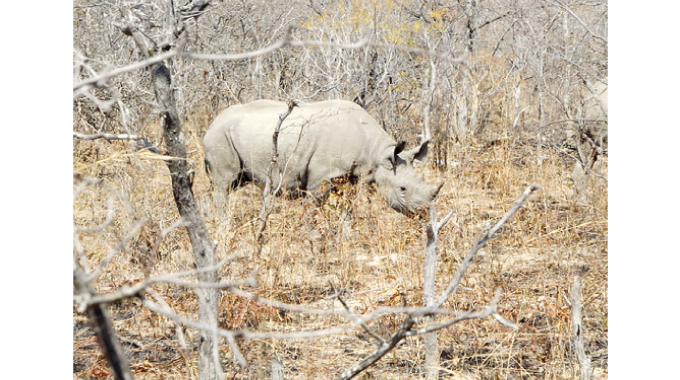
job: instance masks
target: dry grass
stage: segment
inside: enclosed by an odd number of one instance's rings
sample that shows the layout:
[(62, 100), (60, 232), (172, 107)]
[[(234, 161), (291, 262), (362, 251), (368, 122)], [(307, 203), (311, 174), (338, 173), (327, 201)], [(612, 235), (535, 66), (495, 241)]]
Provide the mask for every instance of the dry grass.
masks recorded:
[[(598, 378), (607, 377), (608, 311), (607, 186), (597, 179), (592, 183), (591, 206), (577, 206), (572, 202), (571, 159), (549, 148), (541, 151), (543, 162), (538, 167), (536, 148), (506, 139), (485, 149), (473, 146), (448, 152), (455, 164), (442, 171), (426, 167), (428, 179), (447, 179), (436, 204), (441, 217), (450, 210), (456, 211), (452, 220), (440, 233), (437, 289), (441, 290), (449, 280), (485, 223), (498, 221), (529, 183), (543, 186), (481, 252), (456, 293), (445, 306), (458, 311), (490, 302), (495, 286), (504, 291), (499, 306), (502, 315), (520, 326), (514, 332), (490, 319), (463, 322), (439, 333), (443, 379), (560, 379), (577, 377), (578, 371), (570, 344), (570, 310), (566, 301), (575, 274), (582, 277), (585, 336)], [(225, 211), (212, 208), (198, 130), (188, 125), (188, 150), (196, 173), (194, 188), (212, 239), (218, 240), (217, 259), (238, 251), (242, 257), (226, 265), (219, 273), (225, 281), (246, 277), (255, 271), (259, 286), (248, 290), (265, 298), (318, 308), (342, 308), (337, 300), (324, 298), (333, 293), (330, 283), (357, 294), (346, 299), (355, 312), (363, 313), (381, 306), (421, 305), (424, 246), (423, 221), (410, 219), (392, 211), (376, 192), (364, 185), (351, 200), (354, 215), (348, 229), (332, 207), (320, 207), (306, 200), (276, 199), (266, 233), (267, 242), (258, 256), (255, 221), (260, 205), (259, 189), (244, 187), (230, 198), (229, 223)], [(80, 141), (74, 143), (74, 170), (78, 175), (100, 178), (111, 188), (90, 185), (74, 203), (75, 225), (92, 228), (105, 219), (108, 197), (114, 194), (115, 222), (99, 233), (79, 234), (91, 265), (97, 265), (137, 219), (149, 218), (139, 234), (111, 261), (95, 287), (103, 294), (150, 276), (192, 269), (193, 257), (187, 234), (180, 229), (171, 232), (155, 250), (160, 231), (178, 219), (164, 162), (130, 154), (122, 142)], [(238, 368), (227, 344), (221, 346), (226, 379), (268, 379), (269, 356), (277, 355), (290, 379), (332, 378), (373, 351), (377, 345), (363, 330), (355, 329), (343, 334), (304, 340), (243, 340), (238, 343), (250, 366)], [(137, 299), (110, 306), (110, 311), (137, 379), (185, 379), (196, 377), (196, 351), (183, 355), (176, 341), (173, 323), (140, 307)], [(344, 322), (341, 318), (286, 312), (223, 292), (219, 309), (222, 328), (262, 331), (294, 331), (327, 328)], [(424, 358), (421, 338), (409, 339), (358, 378), (403, 379), (421, 377)], [(74, 379), (109, 377), (107, 366), (83, 317), (74, 311)], [(160, 284), (154, 287), (178, 313), (196, 318), (197, 300), (190, 290)], [(402, 321), (399, 316), (382, 318), (371, 323), (371, 328), (387, 338)], [(196, 343), (197, 332), (186, 329), (187, 339)]]

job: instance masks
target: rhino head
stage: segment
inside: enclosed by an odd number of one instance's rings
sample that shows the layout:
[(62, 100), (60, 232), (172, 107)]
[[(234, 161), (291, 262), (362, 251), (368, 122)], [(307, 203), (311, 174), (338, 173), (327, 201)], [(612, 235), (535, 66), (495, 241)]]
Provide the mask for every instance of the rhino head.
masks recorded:
[(380, 192), (386, 199), (392, 208), (406, 215), (411, 215), (419, 208), (429, 205), (436, 196), (443, 185), (445, 181), (432, 185), (425, 183), (423, 175), (415, 172), (413, 164), (414, 160), (423, 160), (428, 153), (428, 140), (412, 150), (403, 151), (404, 142), (397, 144), (381, 158), (374, 175), (374, 179), (378, 186)]

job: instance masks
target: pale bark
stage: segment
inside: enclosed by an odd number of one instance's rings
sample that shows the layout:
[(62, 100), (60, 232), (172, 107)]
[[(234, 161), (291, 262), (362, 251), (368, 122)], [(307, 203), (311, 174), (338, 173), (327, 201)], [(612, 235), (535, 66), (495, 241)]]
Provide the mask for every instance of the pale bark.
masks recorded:
[(590, 380), (592, 372), (590, 357), (586, 354), (584, 345), (583, 330), (581, 320), (582, 316), (581, 293), (580, 280), (579, 276), (575, 276), (571, 294), (572, 321), (573, 341), (574, 348), (580, 369), (580, 380)]
[[(437, 221), (436, 210), (433, 201), (429, 209), (429, 215), (430, 219), (426, 227), (426, 233), (427, 239), (424, 264), (424, 274), (423, 297), (425, 307), (429, 307), (434, 304), (435, 296), (434, 292), (436, 268), (436, 264), (438, 237), (439, 230), (446, 224), (453, 214), (453, 210), (441, 221)], [(427, 375), (427, 379), (437, 379), (439, 371), (439, 363), (440, 351), (438, 345), (438, 340), (436, 331), (424, 334), (424, 340)], [(434, 321), (434, 314), (423, 317), (423, 322), (427, 322)]]

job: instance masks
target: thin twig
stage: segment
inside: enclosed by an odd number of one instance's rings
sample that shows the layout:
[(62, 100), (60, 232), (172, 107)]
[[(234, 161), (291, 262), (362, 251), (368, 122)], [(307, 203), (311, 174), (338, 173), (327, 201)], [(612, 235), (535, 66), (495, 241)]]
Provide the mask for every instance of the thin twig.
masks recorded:
[(481, 311), (474, 312), (480, 308), (474, 308), (464, 312), (452, 319), (442, 323), (430, 326), (427, 326), (420, 329), (408, 331), (405, 336), (411, 336), (425, 334), (446, 328), (463, 320), (478, 318), (483, 318), (491, 315), (504, 325), (513, 328), (518, 328), (513, 324), (506, 320), (496, 313), (497, 305), (501, 295), (500, 288), (495, 289), (495, 295), (491, 302), (486, 306), (481, 308)]
[[(189, 348), (188, 347), (180, 324), (173, 320), (173, 324), (174, 324), (178, 342), (182, 350), (185, 351), (185, 354), (188, 353)], [(150, 295), (161, 305), (166, 308), (170, 309), (170, 307), (165, 301), (161, 295), (151, 289), (147, 289), (146, 292)]]
[[(360, 319), (356, 315), (347, 304), (341, 296), (340, 291), (337, 290), (331, 280), (330, 284), (335, 294), (335, 297), (338, 299), (345, 309), (350, 315), (353, 320), (357, 321)], [(363, 321), (360, 325), (366, 332), (377, 340), (382, 344), (386, 342), (384, 339), (376, 333), (371, 330)]]
[(102, 87), (106, 86), (105, 81), (112, 77), (125, 73), (145, 68), (154, 64), (173, 57), (179, 53), (175, 50), (172, 50), (152, 57), (136, 63), (112, 70), (84, 80), (74, 85), (73, 90), (75, 91), (83, 87), (88, 86)]
[(115, 211), (113, 201), (113, 195), (110, 195), (107, 200), (107, 215), (105, 220), (99, 225), (95, 227), (91, 228), (75, 228), (76, 233), (89, 233), (98, 232), (102, 230), (112, 223), (115, 215)]
[[(146, 138), (139, 136), (131, 134), (110, 134), (106, 133), (88, 134), (84, 134), (73, 131), (73, 137), (84, 140), (104, 139), (109, 140), (131, 140), (140, 141), (143, 143), (144, 147), (149, 149), (152, 153), (160, 154), (160, 151), (151, 144)], [(127, 124), (125, 121), (125, 112), (123, 112), (121, 106), (121, 112), (123, 120), (123, 125), (127, 128)]]
[(587, 165), (583, 163), (580, 159), (556, 147), (559, 152), (571, 158), (576, 161), (576, 165), (580, 165), (588, 171), (599, 178), (603, 179), (604, 181), (608, 183), (608, 178), (598, 173)]
[(96, 296), (88, 300), (87, 304), (108, 303), (114, 303), (131, 297), (138, 296), (148, 291), (151, 285), (159, 283), (165, 283), (195, 289), (229, 289), (241, 286), (255, 286), (256, 282), (254, 278), (250, 278), (242, 280), (226, 283), (190, 283), (162, 277), (155, 277), (138, 283), (132, 286), (124, 285), (118, 291), (109, 294)]
[[(235, 338), (258, 339), (301, 339), (322, 337), (342, 333), (358, 326), (357, 323), (353, 322), (334, 328), (319, 330), (291, 332), (292, 333), (275, 332), (265, 333), (253, 332), (246, 330), (230, 331), (222, 329), (217, 329), (217, 335), (229, 339), (229, 337)], [(143, 305), (152, 311), (174, 320), (188, 327), (203, 331), (214, 332), (211, 327), (177, 314), (170, 310), (162, 307), (147, 299), (143, 299)]]
[[(353, 293), (349, 293), (345, 290), (346, 297), (349, 298), (364, 294), (370, 293), (386, 289), (393, 287), (398, 284), (403, 280), (400, 278), (391, 283), (384, 286), (379, 287), (361, 291)], [(335, 298), (335, 295), (331, 295), (333, 296), (324, 297), (324, 299), (330, 299)]]
[(121, 250), (133, 236), (135, 236), (138, 231), (142, 225), (146, 223), (148, 219), (144, 218), (133, 225), (133, 226), (123, 239), (118, 243), (100, 263), (98, 267), (91, 273), (86, 275), (87, 277), (87, 281), (95, 281), (101, 273), (103, 269), (109, 262), (117, 252)]

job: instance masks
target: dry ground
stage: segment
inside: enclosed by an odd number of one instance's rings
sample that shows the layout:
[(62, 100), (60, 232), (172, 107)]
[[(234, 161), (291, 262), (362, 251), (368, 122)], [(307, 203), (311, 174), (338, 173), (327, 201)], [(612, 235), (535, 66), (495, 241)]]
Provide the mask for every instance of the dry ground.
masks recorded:
[[(572, 159), (551, 148), (538, 149), (519, 140), (504, 139), (484, 149), (480, 146), (458, 147), (448, 154), (451, 164), (444, 170), (424, 168), (429, 182), (442, 178), (447, 180), (436, 203), (440, 217), (453, 210), (453, 219), (441, 230), (437, 274), (438, 292), (447, 284), (483, 226), (501, 218), (529, 183), (542, 186), (480, 253), (458, 290), (444, 306), (457, 311), (488, 304), (496, 287), (502, 288), (499, 312), (520, 327), (515, 331), (500, 325), (493, 319), (469, 320), (440, 332), (442, 379), (554, 379), (577, 378), (578, 370), (570, 343), (570, 309), (566, 301), (575, 275), (581, 275), (587, 352), (592, 357), (596, 378), (607, 378), (608, 312), (607, 186), (599, 178), (592, 182), (591, 206), (574, 205), (570, 176)], [(333, 294), (331, 283), (346, 290), (345, 299), (355, 312), (364, 313), (383, 306), (421, 306), (422, 272), (425, 239), (422, 220), (410, 219), (391, 210), (376, 191), (363, 185), (350, 200), (354, 213), (349, 227), (339, 219), (333, 206), (320, 207), (308, 201), (277, 198), (266, 233), (267, 242), (258, 254), (255, 234), (260, 198), (256, 187), (244, 187), (230, 198), (229, 223), (225, 211), (212, 208), (198, 132), (189, 127), (186, 140), (195, 172), (194, 194), (199, 199), (211, 237), (219, 243), (216, 252), (218, 260), (236, 252), (241, 255), (219, 271), (224, 282), (256, 275), (258, 286), (247, 290), (262, 297), (315, 308), (341, 309), (339, 300), (327, 297)], [(74, 202), (75, 225), (92, 228), (106, 219), (108, 198), (113, 195), (115, 221), (101, 232), (78, 234), (91, 265), (97, 265), (138, 219), (149, 218), (138, 234), (111, 261), (95, 286), (100, 293), (107, 293), (150, 276), (192, 269), (193, 257), (187, 234), (179, 228), (168, 234), (156, 248), (159, 233), (178, 219), (165, 163), (148, 155), (132, 155), (124, 142), (74, 141), (74, 187), (82, 176), (102, 179), (108, 186), (89, 186)], [(344, 333), (310, 339), (290, 340), (263, 339), (238, 341), (250, 366), (239, 369), (225, 341), (221, 348), (226, 379), (268, 379), (269, 358), (274, 355), (281, 361), (288, 379), (331, 379), (376, 349), (376, 341), (359, 328)], [(137, 379), (195, 379), (197, 352), (181, 352), (172, 322), (141, 307), (138, 299), (109, 306), (114, 323)], [(344, 319), (284, 311), (222, 291), (219, 309), (221, 328), (267, 332), (311, 330), (341, 325)], [(359, 377), (365, 379), (408, 379), (422, 377), (423, 353), (422, 338), (410, 338)], [(74, 379), (111, 378), (92, 331), (74, 307), (73, 326)], [(153, 287), (177, 313), (196, 318), (197, 301), (191, 290), (169, 285)], [(401, 324), (403, 314), (372, 321), (371, 328), (385, 338)], [(197, 332), (186, 328), (186, 339), (196, 347)]]

